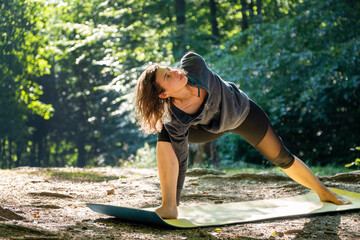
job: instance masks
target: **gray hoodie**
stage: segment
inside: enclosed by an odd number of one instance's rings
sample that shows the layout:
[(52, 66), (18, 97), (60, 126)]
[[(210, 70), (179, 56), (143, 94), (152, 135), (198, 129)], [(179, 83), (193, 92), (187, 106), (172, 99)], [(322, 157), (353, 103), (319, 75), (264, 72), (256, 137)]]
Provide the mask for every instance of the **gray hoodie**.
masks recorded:
[(190, 125), (200, 125), (203, 129), (212, 133), (220, 133), (237, 128), (245, 119), (249, 112), (249, 97), (233, 83), (224, 81), (215, 73), (210, 70), (201, 56), (195, 53), (191, 52), (184, 55), (181, 60), (181, 67), (187, 72), (188, 82), (190, 85), (198, 87), (206, 90), (208, 95), (199, 113), (194, 116), (189, 115), (176, 108), (172, 103), (170, 107), (171, 120), (163, 124), (169, 134), (170, 140), (179, 162), (179, 173), (177, 187), (177, 201), (179, 205), (181, 190), (183, 186), (188, 163), (188, 153), (189, 147), (188, 137)]

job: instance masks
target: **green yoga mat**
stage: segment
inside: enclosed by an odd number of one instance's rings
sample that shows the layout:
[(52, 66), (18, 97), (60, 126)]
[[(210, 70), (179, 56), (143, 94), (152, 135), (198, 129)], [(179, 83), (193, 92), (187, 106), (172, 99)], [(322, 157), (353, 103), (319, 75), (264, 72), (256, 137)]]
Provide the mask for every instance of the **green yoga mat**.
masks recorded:
[(196, 206), (181, 206), (178, 208), (179, 214), (179, 219), (163, 219), (151, 209), (138, 209), (115, 206), (98, 204), (86, 203), (89, 208), (96, 212), (116, 217), (124, 221), (128, 221), (151, 225), (156, 225), (168, 227), (183, 228), (193, 228), (200, 227), (217, 226), (257, 221), (261, 220), (278, 218), (282, 217), (299, 216), (322, 213), (344, 211), (349, 210), (360, 209), (360, 193), (356, 193), (337, 189), (332, 190), (352, 201), (352, 204), (346, 205), (337, 205), (320, 201), (316, 193), (312, 191), (306, 194), (292, 197), (241, 202), (221, 204), (217, 204)]

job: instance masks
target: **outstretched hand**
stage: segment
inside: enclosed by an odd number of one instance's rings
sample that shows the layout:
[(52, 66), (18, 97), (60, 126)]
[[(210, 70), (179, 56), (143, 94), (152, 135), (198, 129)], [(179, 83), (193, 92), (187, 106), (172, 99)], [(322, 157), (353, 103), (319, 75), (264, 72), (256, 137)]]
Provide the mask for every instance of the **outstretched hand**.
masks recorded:
[(322, 202), (329, 202), (333, 203), (337, 205), (344, 205), (351, 204), (352, 202), (345, 198), (341, 196), (329, 189), (330, 190), (320, 195), (319, 193), (319, 197)]

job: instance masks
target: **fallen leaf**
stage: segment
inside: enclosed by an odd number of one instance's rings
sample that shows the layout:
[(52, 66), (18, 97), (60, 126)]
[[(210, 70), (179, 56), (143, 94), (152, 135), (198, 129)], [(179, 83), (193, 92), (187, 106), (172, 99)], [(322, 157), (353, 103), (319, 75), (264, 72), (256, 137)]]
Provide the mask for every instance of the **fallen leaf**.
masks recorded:
[(107, 195), (113, 195), (115, 193), (115, 189), (113, 188), (114, 189), (105, 190), (107, 191)]
[(275, 236), (283, 237), (284, 235), (284, 233), (283, 232), (279, 232), (275, 231), (270, 235)]

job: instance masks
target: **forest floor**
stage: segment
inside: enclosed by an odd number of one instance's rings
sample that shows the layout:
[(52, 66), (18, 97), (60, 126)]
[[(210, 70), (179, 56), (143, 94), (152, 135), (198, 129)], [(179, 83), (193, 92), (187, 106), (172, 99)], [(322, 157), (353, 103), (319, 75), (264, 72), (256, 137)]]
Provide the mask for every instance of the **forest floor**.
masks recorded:
[[(24, 167), (11, 170), (0, 170), (0, 239), (159, 239), (339, 239), (360, 239), (360, 211), (324, 214), (310, 217), (295, 217), (277, 220), (268, 220), (254, 223), (238, 224), (226, 226), (179, 230), (144, 225), (120, 221), (108, 216), (95, 213), (85, 206), (86, 202), (101, 203), (140, 208), (160, 206), (161, 200), (160, 186), (155, 169), (97, 168), (87, 169), (65, 168), (33, 168)], [(218, 171), (195, 169), (189, 171), (183, 192), (182, 205), (200, 205), (212, 203), (221, 203), (285, 197), (307, 193), (308, 190), (280, 174), (265, 172), (254, 174), (225, 175)], [(321, 178), (327, 186), (351, 191), (360, 192), (360, 170)]]

